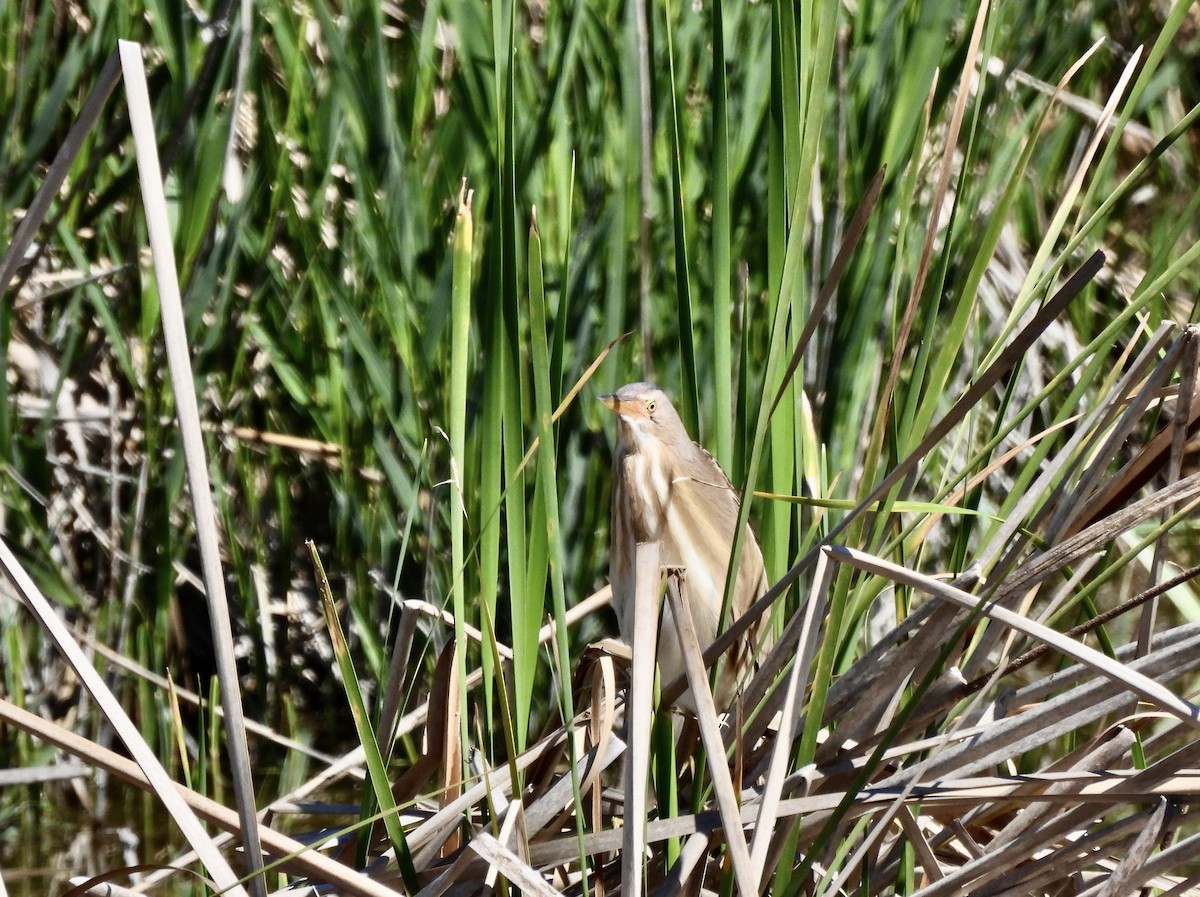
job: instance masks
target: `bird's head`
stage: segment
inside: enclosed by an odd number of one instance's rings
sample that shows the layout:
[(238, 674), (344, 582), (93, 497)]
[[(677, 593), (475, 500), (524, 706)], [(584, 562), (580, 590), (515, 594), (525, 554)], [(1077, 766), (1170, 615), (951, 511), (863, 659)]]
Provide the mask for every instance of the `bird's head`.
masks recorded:
[(677, 413), (665, 392), (653, 384), (640, 382), (624, 385), (615, 393), (600, 396), (600, 401), (617, 416), (619, 441), (629, 451), (657, 450), (664, 445), (690, 444), (690, 440)]

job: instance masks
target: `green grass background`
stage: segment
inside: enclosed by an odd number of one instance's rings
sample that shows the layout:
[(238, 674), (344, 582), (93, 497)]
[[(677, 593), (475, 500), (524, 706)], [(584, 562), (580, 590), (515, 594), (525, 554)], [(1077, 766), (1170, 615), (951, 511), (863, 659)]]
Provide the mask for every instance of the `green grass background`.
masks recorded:
[[(993, 3), (985, 21), (978, 78), (962, 71), (977, 5), (951, 2), (650, 3), (642, 37), (635, 3), (260, 2), (245, 21), (233, 4), (52, 2), (0, 5), (1, 201), (10, 234), (118, 38), (145, 44), (193, 354), (239, 627), (250, 712), (332, 748), (347, 730), (330, 675), (303, 642), (312, 629), (278, 604), (314, 591), (303, 539), (316, 540), (369, 677), (383, 676), (395, 593), (443, 605), (517, 649), (511, 689), (518, 746), (558, 710), (545, 699), (584, 644), (612, 627), (600, 616), (571, 631), (556, 655), (532, 645), (539, 626), (606, 582), (610, 422), (594, 396), (646, 375), (669, 390), (695, 437), (715, 454), (738, 485), (778, 494), (857, 500), (914, 447), (1007, 337), (1006, 328), (1097, 247), (1109, 254), (1105, 271), (1010, 379), (891, 499), (940, 499), (1023, 436), (1085, 407), (1106, 389), (1109, 363), (1162, 322), (1195, 318), (1198, 181), (1196, 158), (1197, 16), (1187, 3)], [(197, 565), (124, 102), (119, 87), (38, 236), (39, 251), (0, 307), (0, 342), (9, 376), (0, 383), (0, 490), (5, 536), (74, 621), (155, 671), (169, 666), (205, 691), (204, 623), (179, 569)], [(962, 504), (983, 514), (946, 517), (928, 539), (914, 537), (917, 516), (880, 516), (852, 538), (915, 566), (958, 572), (989, 541), (1065, 430), (1007, 466), (1003, 482), (970, 490)], [(20, 704), (66, 712), (50, 651), (11, 603), (3, 602), (2, 694)], [(1099, 110), (1137, 45), (1146, 47), (1117, 120), (1142, 126), (1105, 136), (1074, 200), (1056, 216), (1094, 127), (1091, 115), (1051, 101), (1030, 79), (1054, 85), (1098, 38), (1102, 43), (1066, 91)], [(774, 580), (838, 518), (839, 511), (759, 498), (750, 509)], [(880, 199), (777, 411), (767, 414), (849, 222), (876, 174), (887, 168)], [(843, 587), (831, 672), (860, 652), (870, 598)], [(495, 756), (504, 753), (493, 678), (463, 721)], [(971, 90), (942, 208), (931, 209), (953, 106), (965, 81)], [(120, 678), (118, 686), (165, 752), (169, 725), (147, 685)], [(329, 443), (337, 456), (305, 453), (231, 432), (235, 426)], [(418, 691), (449, 631), (428, 625), (410, 667)], [(62, 396), (109, 413), (74, 442), (62, 414)], [(46, 752), (22, 736), (0, 734), (0, 765), (28, 765)], [(462, 183), (472, 194), (472, 252), (454, 239)], [(626, 333), (558, 419), (549, 416), (606, 346)], [(648, 175), (643, 186), (640, 58), (648, 58)], [(28, 819), (29, 795), (3, 794), (0, 817)], [(28, 349), (46, 361), (36, 383), (12, 359)], [(917, 276), (931, 214), (937, 225), (927, 277)], [(473, 647), (461, 662), (492, 672), (490, 652)], [(896, 339), (917, 282), (911, 335)], [(893, 365), (899, 377), (889, 402), (881, 394)]]

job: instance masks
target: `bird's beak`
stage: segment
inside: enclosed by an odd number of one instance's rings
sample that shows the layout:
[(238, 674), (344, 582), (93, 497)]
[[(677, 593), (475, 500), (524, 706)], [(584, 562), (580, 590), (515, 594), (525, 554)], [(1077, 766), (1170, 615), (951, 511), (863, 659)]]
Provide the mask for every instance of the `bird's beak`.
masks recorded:
[(642, 401), (637, 400), (623, 400), (614, 394), (607, 394), (599, 397), (600, 401), (622, 421), (627, 423), (647, 417)]

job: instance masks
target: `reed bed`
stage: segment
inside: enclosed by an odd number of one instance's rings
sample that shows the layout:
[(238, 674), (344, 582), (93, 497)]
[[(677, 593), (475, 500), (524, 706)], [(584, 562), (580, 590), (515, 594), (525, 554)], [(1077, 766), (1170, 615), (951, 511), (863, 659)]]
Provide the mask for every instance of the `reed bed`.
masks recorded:
[[(727, 893), (933, 895), (1200, 893), (1197, 837), (1200, 599), (1195, 588), (1198, 228), (1196, 13), (1190, 4), (731, 3), (429, 4), (85, 4), (59, 0), (1, 7), (5, 131), (1, 418), (0, 889), (16, 895), (116, 886), (158, 893), (271, 892), (314, 884), (341, 893)], [(731, 707), (671, 712), (684, 683), (659, 682), (626, 707), (631, 664), (643, 684), (648, 660), (606, 640), (609, 425), (594, 396), (646, 376), (668, 389), (690, 430), (726, 468), (760, 539), (772, 587), (757, 605), (776, 637)], [(645, 560), (644, 599), (678, 601), (687, 584)], [(737, 626), (703, 656), (711, 665)]]

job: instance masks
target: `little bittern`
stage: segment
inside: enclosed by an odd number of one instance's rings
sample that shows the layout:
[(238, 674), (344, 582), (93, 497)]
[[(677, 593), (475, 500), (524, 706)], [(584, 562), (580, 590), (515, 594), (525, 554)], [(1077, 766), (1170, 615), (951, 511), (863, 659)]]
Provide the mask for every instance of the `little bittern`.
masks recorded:
[[(662, 564), (684, 567), (686, 596), (702, 648), (707, 648), (716, 638), (739, 507), (739, 497), (713, 457), (691, 440), (665, 392), (644, 382), (625, 385), (614, 394), (601, 396), (600, 401), (617, 415), (617, 438), (614, 453), (610, 567), (613, 601), (623, 639), (630, 643), (634, 616), (635, 546), (640, 542), (660, 541)], [(761, 551), (753, 532), (748, 529), (743, 540), (728, 622), (740, 617), (768, 588)], [(718, 710), (728, 703), (736, 684), (752, 664), (762, 643), (753, 626), (745, 643), (724, 661), (716, 692)], [(683, 661), (669, 605), (664, 607), (660, 627), (657, 660), (664, 685), (683, 672)], [(693, 708), (689, 692), (678, 703)]]

